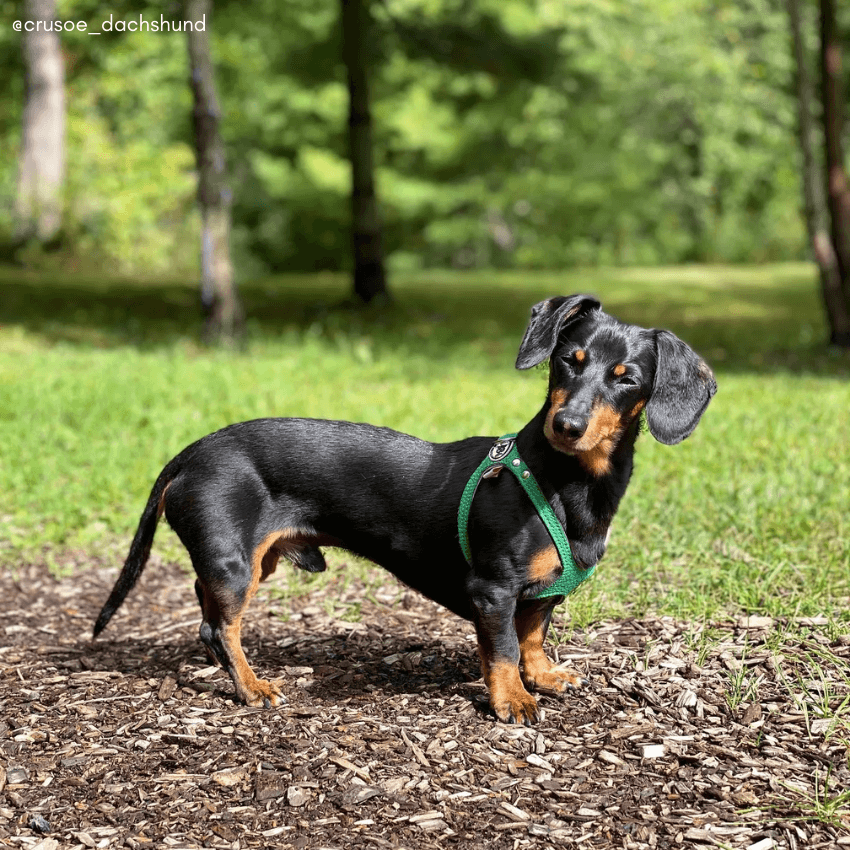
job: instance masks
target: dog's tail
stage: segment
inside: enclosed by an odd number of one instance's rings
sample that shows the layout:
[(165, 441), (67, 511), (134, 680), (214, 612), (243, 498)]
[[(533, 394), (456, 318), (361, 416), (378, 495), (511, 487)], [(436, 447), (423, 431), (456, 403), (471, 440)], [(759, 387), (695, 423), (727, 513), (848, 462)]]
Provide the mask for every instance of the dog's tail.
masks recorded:
[(94, 625), (93, 638), (97, 637), (123, 602), (138, 580), (148, 560), (158, 521), (164, 510), (164, 497), (167, 489), (175, 476), (176, 471), (173, 460), (163, 470), (153, 486), (151, 493), (140, 519), (138, 527), (123, 567), (109, 597), (103, 607)]

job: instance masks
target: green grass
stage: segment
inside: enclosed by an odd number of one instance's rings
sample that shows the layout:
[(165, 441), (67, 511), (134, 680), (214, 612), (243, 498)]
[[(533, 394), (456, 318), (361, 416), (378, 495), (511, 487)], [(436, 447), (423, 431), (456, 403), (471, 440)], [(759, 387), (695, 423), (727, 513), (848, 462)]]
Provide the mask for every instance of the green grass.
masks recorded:
[[(247, 343), (235, 352), (200, 347), (195, 289), (183, 283), (56, 278), (6, 269), (0, 277), (0, 564), (12, 567), (23, 558), (60, 558), (63, 551), (95, 553), (131, 536), (152, 482), (164, 463), (189, 442), (230, 422), (262, 416), (313, 416), (374, 422), (434, 440), (452, 440), (475, 433), (496, 434), (520, 428), (543, 401), (546, 372), (516, 373), (512, 363), (532, 303), (551, 294), (587, 291), (599, 294), (610, 313), (639, 324), (671, 328), (701, 352), (716, 370), (720, 390), (694, 435), (679, 447), (663, 447), (645, 433), (639, 441), (635, 476), (614, 525), (611, 547), (596, 576), (570, 603), (576, 621), (654, 611), (679, 617), (709, 618), (746, 612), (784, 616), (825, 614), (846, 619), (850, 594), (850, 381), (850, 358), (823, 346), (824, 324), (813, 272), (808, 266), (783, 266), (748, 269), (706, 267), (550, 273), (429, 273), (393, 280), (397, 305), (370, 312), (339, 306), (348, 289), (344, 279), (332, 276), (271, 277), (242, 287), (249, 317)], [(173, 536), (162, 529), (156, 545), (176, 552)]]
[(793, 796), (784, 798), (783, 804), (797, 813), (796, 818), (825, 824), (840, 830), (850, 829), (850, 789), (836, 789), (831, 781), (833, 772), (829, 769), (823, 774), (816, 770), (813, 792), (796, 787), (790, 783), (782, 783)]

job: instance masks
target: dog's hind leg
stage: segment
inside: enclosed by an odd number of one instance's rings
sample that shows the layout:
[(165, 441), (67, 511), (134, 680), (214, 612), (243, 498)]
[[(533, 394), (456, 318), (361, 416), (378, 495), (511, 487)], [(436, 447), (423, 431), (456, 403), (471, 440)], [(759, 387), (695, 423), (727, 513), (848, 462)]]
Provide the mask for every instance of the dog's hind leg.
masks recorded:
[(203, 621), (200, 628), (200, 636), (209, 653), (221, 663), (232, 679), (238, 699), (253, 707), (270, 707), (280, 704), (282, 694), (277, 685), (257, 677), (248, 663), (241, 645), (241, 632), (243, 616), (260, 583), (276, 566), (278, 554), (272, 547), (276, 537), (271, 535), (255, 548), (251, 561), (247, 562), (232, 554), (228, 557), (215, 558), (206, 553), (204, 563), (195, 563), (196, 572), (205, 578), (198, 580), (203, 611)]
[(216, 621), (217, 615), (212, 612), (211, 607), (216, 605), (214, 599), (211, 595), (209, 599), (199, 578), (195, 580), (195, 590), (202, 612), (202, 622), (200, 628), (200, 636), (209, 660), (217, 666), (225, 666), (223, 660), (219, 656), (215, 648), (212, 629), (210, 623)]

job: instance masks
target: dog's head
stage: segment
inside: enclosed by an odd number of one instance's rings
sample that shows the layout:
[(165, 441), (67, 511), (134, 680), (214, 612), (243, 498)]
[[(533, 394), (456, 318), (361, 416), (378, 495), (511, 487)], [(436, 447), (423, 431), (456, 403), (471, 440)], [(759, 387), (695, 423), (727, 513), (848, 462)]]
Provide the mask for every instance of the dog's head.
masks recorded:
[(601, 310), (599, 300), (587, 295), (553, 297), (534, 306), (518, 355), (515, 367), (525, 370), (550, 358), (550, 374), (548, 404), (544, 428), (545, 437), (555, 449), (579, 457), (585, 467), (598, 476), (609, 472), (611, 455), (627, 429), (645, 408), (649, 431), (658, 441), (670, 445), (680, 442), (693, 432), (717, 387), (711, 368), (688, 346), (669, 331), (646, 329), (622, 323)]

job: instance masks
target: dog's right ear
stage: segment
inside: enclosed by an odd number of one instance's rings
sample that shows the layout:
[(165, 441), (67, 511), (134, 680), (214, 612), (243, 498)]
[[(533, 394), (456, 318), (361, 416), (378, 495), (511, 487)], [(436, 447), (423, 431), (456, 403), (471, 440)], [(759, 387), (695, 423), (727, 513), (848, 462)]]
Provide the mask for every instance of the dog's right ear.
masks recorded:
[(600, 302), (594, 297), (587, 295), (575, 295), (571, 296), (557, 296), (538, 303), (532, 308), (531, 317), (519, 350), (516, 362), (516, 368), (521, 370), (530, 368), (542, 362), (551, 355), (561, 331), (570, 324), (576, 321), (589, 311), (600, 307)]

